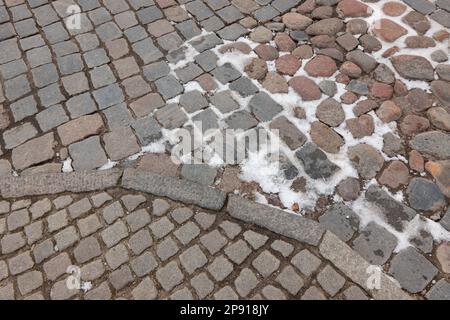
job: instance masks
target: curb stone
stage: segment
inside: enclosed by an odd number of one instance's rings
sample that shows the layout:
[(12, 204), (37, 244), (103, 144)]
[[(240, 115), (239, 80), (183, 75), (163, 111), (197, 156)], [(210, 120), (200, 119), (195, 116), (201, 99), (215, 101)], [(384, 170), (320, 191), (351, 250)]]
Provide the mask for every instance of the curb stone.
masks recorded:
[(189, 204), (194, 204), (206, 209), (219, 210), (223, 208), (226, 198), (226, 194), (221, 190), (198, 184), (190, 181), (177, 178), (164, 176), (150, 172), (145, 172), (134, 169), (125, 169), (121, 186), (128, 189), (150, 193), (159, 196), (164, 196), (176, 201), (180, 201)]
[(411, 296), (401, 289), (399, 284), (385, 273), (381, 273), (380, 290), (369, 289), (368, 282), (370, 275), (367, 271), (371, 265), (363, 258), (335, 235), (327, 230), (319, 247), (319, 250), (323, 257), (329, 260), (354, 282), (360, 285), (369, 292), (370, 292), (375, 299), (386, 300), (413, 300)]
[(230, 215), (238, 219), (246, 221), (268, 229), (274, 232), (279, 233), (302, 242), (317, 246), (319, 243), (321, 238), (325, 231), (325, 228), (315, 221), (277, 209), (264, 205), (255, 203), (235, 195), (231, 195), (228, 202), (227, 209)]
[(0, 182), (0, 189), (2, 198), (18, 198), (26, 196), (45, 195), (49, 195), (67, 192), (86, 192), (102, 190), (108, 188), (117, 186), (122, 175), (122, 170), (118, 169), (109, 169), (111, 170), (84, 172), (58, 173), (49, 173), (32, 175), (16, 177), (12, 176), (3, 176)]

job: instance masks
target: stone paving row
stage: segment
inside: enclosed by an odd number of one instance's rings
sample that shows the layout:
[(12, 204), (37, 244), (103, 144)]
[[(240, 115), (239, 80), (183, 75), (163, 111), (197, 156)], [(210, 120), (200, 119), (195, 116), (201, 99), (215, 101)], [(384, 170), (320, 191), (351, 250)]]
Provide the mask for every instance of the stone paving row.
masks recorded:
[[(1, 219), (0, 299), (67, 299), (71, 298), (94, 299), (243, 299), (368, 299), (368, 294), (324, 259), (316, 248), (233, 219), (225, 213), (208, 211), (169, 200), (114, 189), (106, 192), (74, 194), (0, 202)], [(79, 266), (83, 290), (69, 290), (66, 286), (68, 275), (66, 271), (70, 265)]]
[[(204, 165), (173, 165), (166, 155), (146, 155), (139, 159), (139, 167), (166, 176), (184, 178), (204, 186), (213, 186), (229, 193), (236, 191), (252, 200), (258, 191), (273, 206), (304, 213), (338, 236), (371, 263), (382, 265), (385, 271), (394, 276), (407, 291), (425, 296), (431, 287), (448, 297), (450, 244), (434, 239), (429, 229), (418, 230), (409, 240), (412, 246), (394, 254), (398, 241), (393, 232), (404, 232), (407, 224), (413, 221), (436, 221), (441, 235), (450, 230), (450, 209), (448, 204), (450, 183), (450, 68), (448, 62), (449, 0), (419, 0), (364, 2), (353, 0), (192, 0), (74, 0), (68, 1), (28, 0), (0, 0), (0, 177), (45, 172), (61, 172), (64, 163), (76, 172), (100, 168), (110, 161), (122, 161), (139, 152), (141, 148), (164, 137), (164, 131), (190, 126), (190, 121), (200, 121), (204, 129), (219, 128), (250, 129), (263, 126), (280, 130), (281, 138), (301, 166), (283, 162), (284, 177), (296, 193), (306, 193), (315, 181), (330, 180), (344, 169), (331, 161), (335, 155), (347, 157), (358, 174), (338, 182), (333, 195), (320, 198), (315, 207), (305, 212), (299, 203), (285, 205), (277, 194), (266, 194), (257, 184), (239, 181), (239, 168), (233, 167), (218, 170)], [(350, 207), (356, 199), (363, 199), (374, 206), (385, 227), (374, 222), (365, 225)], [(81, 31), (66, 28), (67, 7), (77, 3), (81, 8)], [(219, 59), (231, 52), (250, 56), (242, 70), (234, 63), (221, 63)], [(369, 143), (380, 122), (396, 129), (382, 135), (383, 145), (378, 148)], [(299, 97), (299, 104), (293, 107), (276, 101), (274, 94)], [(180, 185), (174, 180), (163, 178), (153, 180), (173, 183), (162, 188), (176, 198)], [(314, 114), (305, 131), (299, 124), (310, 121), (310, 105)], [(160, 187), (151, 187), (147, 192), (160, 194)], [(13, 215), (19, 220), (28, 215), (23, 211)], [(357, 142), (348, 147), (348, 137)], [(191, 60), (188, 46), (195, 49)], [(209, 195), (221, 198), (214, 190)], [(397, 193), (395, 200), (388, 192)]]

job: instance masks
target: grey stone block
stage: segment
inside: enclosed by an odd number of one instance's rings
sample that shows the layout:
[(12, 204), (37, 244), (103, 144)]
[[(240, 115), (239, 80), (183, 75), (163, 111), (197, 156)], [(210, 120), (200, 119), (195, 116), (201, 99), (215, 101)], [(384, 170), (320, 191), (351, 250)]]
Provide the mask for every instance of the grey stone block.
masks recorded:
[(222, 191), (187, 181), (171, 177), (166, 177), (150, 172), (141, 172), (131, 169), (127, 169), (122, 180), (122, 187), (150, 193), (159, 196), (165, 196), (177, 201), (180, 201), (186, 203), (199, 205), (201, 207), (217, 210), (221, 209), (223, 207), (225, 200), (225, 195)]
[(287, 212), (249, 201), (234, 195), (229, 198), (227, 209), (231, 216), (247, 222), (250, 222), (273, 231), (295, 239), (301, 242), (305, 242), (309, 244), (316, 245), (319, 243), (320, 239), (325, 231), (325, 229), (316, 222)]
[(343, 203), (339, 203), (334, 205), (326, 211), (323, 215), (319, 217), (319, 222), (327, 229), (334, 233), (344, 241), (347, 241), (351, 239), (356, 231), (358, 231), (359, 227), (359, 218), (357, 214), (351, 209)]

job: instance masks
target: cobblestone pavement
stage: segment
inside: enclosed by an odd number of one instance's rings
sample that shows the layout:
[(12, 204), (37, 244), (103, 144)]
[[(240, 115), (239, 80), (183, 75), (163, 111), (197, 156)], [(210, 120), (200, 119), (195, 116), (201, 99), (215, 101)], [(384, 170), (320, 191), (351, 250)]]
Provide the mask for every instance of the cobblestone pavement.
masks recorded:
[[(449, 0), (367, 1), (343, 0), (0, 0), (0, 185), (2, 197), (0, 211), (0, 297), (21, 297), (36, 293), (46, 298), (83, 294), (64, 291), (62, 269), (52, 274), (52, 266), (81, 265), (97, 256), (105, 271), (92, 281), (93, 286), (85, 295), (132, 296), (150, 292), (162, 299), (173, 294), (201, 297), (195, 285), (213, 287), (206, 297), (230, 295), (299, 298), (305, 295), (342, 298), (353, 283), (352, 295), (362, 294), (365, 281), (349, 276), (329, 252), (319, 253), (320, 239), (312, 243), (305, 230), (274, 226), (270, 214), (258, 218), (228, 212), (238, 220), (220, 214), (206, 231), (197, 218), (198, 208), (181, 224), (168, 210), (165, 222), (173, 228), (162, 240), (155, 235), (166, 227), (150, 228), (155, 221), (152, 195), (171, 198), (171, 209), (190, 204), (216, 211), (224, 210), (225, 199), (232, 193), (285, 210), (281, 224), (300, 214), (332, 233), (367, 264), (379, 265), (415, 298), (450, 298), (450, 129)], [(233, 128), (251, 132), (254, 128), (279, 129), (282, 147), (280, 171), (272, 174), (264, 158), (238, 166), (174, 165), (168, 155), (173, 146), (173, 136), (179, 128), (198, 130)], [(108, 190), (116, 207), (121, 206), (124, 214), (108, 218), (86, 192), (101, 190), (102, 181), (90, 181), (89, 188), (78, 173), (99, 169), (134, 167), (149, 174), (147, 182), (122, 179), (123, 186), (142, 192), (147, 200), (139, 206), (151, 209), (136, 214), (121, 200), (125, 190)], [(90, 209), (73, 216), (68, 205), (53, 204), (39, 217), (34, 216), (31, 205), (41, 197), (70, 191), (73, 202)], [(135, 269), (142, 267), (129, 241), (145, 233), (152, 237), (150, 248), (144, 248), (146, 263), (153, 263), (153, 269), (141, 276)], [(312, 276), (302, 272), (291, 259), (306, 248), (321, 261)], [(218, 281), (206, 266), (222, 254), (234, 268), (224, 281)], [(239, 239), (252, 251), (241, 264), (233, 261), (226, 249)], [(200, 239), (213, 231), (228, 241), (213, 255)], [(281, 233), (294, 249), (286, 258), (272, 246)], [(167, 265), (158, 254), (158, 247), (164, 245), (180, 248)], [(188, 271), (185, 258), (193, 254), (206, 261), (199, 271)], [(179, 268), (179, 281), (168, 288), (161, 277), (172, 268)], [(84, 236), (79, 222), (89, 216), (100, 227)], [(187, 245), (176, 234), (185, 227), (200, 234)], [(285, 268), (290, 277), (298, 278), (298, 290), (284, 287), (281, 278)], [(238, 226), (240, 233), (232, 238), (221, 225), (227, 218)], [(108, 246), (103, 235), (108, 229), (125, 237)], [(78, 21), (67, 11), (72, 4), (80, 7), (80, 28), (69, 27)], [(258, 264), (278, 265), (268, 276), (258, 268)], [(248, 230), (267, 236), (267, 241), (249, 239)], [(50, 256), (37, 260), (34, 251), (39, 246)], [(59, 183), (43, 173), (65, 173)], [(95, 255), (80, 263), (76, 255)], [(328, 282), (343, 284), (337, 288), (330, 288)], [(122, 186), (114, 182), (103, 189)], [(251, 241), (264, 242), (258, 249)], [(363, 293), (378, 299), (375, 292)], [(144, 224), (134, 229), (132, 223)]]

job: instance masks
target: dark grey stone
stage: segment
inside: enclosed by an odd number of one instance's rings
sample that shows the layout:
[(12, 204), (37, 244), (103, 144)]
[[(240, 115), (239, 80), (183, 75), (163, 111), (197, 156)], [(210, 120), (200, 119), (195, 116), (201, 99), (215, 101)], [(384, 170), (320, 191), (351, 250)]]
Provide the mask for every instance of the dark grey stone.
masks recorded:
[(275, 116), (283, 110), (283, 107), (274, 101), (268, 94), (264, 92), (260, 92), (253, 97), (249, 102), (249, 106), (251, 111), (258, 120), (264, 122), (272, 120)]
[(236, 91), (243, 97), (247, 97), (256, 94), (259, 90), (258, 88), (249, 78), (245, 77), (241, 77), (231, 83), (230, 82), (229, 88), (232, 90)]
[(330, 161), (324, 152), (318, 148), (315, 144), (311, 143), (306, 143), (300, 150), (296, 152), (296, 156), (301, 160), (305, 171), (311, 178), (316, 179), (326, 179), (332, 176), (336, 172), (341, 168)]
[(151, 116), (146, 116), (148, 117), (141, 118), (134, 122), (132, 126), (138, 138), (140, 143), (144, 146), (149, 144), (159, 139), (162, 135), (161, 128), (157, 121)]
[(223, 84), (226, 84), (237, 79), (241, 77), (241, 73), (230, 63), (225, 63), (225, 64), (219, 67), (218, 67), (211, 72), (213, 76)]
[(438, 273), (438, 269), (415, 249), (410, 247), (399, 252), (391, 261), (389, 272), (400, 284), (404, 289), (412, 293), (417, 293), (423, 290), (432, 280)]
[(388, 193), (380, 188), (373, 185), (367, 189), (365, 194), (365, 198), (377, 206), (386, 219), (387, 222), (394, 227), (397, 231), (402, 231), (404, 227), (404, 223), (413, 219), (416, 214), (414, 210), (410, 208), (390, 197)]
[(214, 168), (206, 164), (183, 164), (181, 171), (181, 176), (186, 179), (206, 186), (211, 185), (214, 183), (215, 178), (217, 174), (217, 170)]
[(439, 131), (427, 131), (429, 132), (420, 133), (414, 136), (412, 140), (410, 140), (410, 146), (421, 153), (429, 155), (444, 160), (450, 158), (450, 135), (447, 133)]
[(407, 189), (407, 193), (409, 201), (410, 206), (416, 210), (427, 211), (436, 211), (443, 208), (446, 202), (444, 196), (437, 185), (431, 181), (423, 178), (413, 178), (410, 183)]
[(450, 283), (445, 279), (441, 279), (430, 289), (426, 295), (426, 298), (430, 300), (450, 300)]
[(342, 240), (345, 242), (351, 239), (359, 227), (359, 218), (355, 212), (349, 207), (342, 203), (337, 203), (327, 210), (323, 215), (319, 217), (319, 221), (321, 225), (335, 234)]

